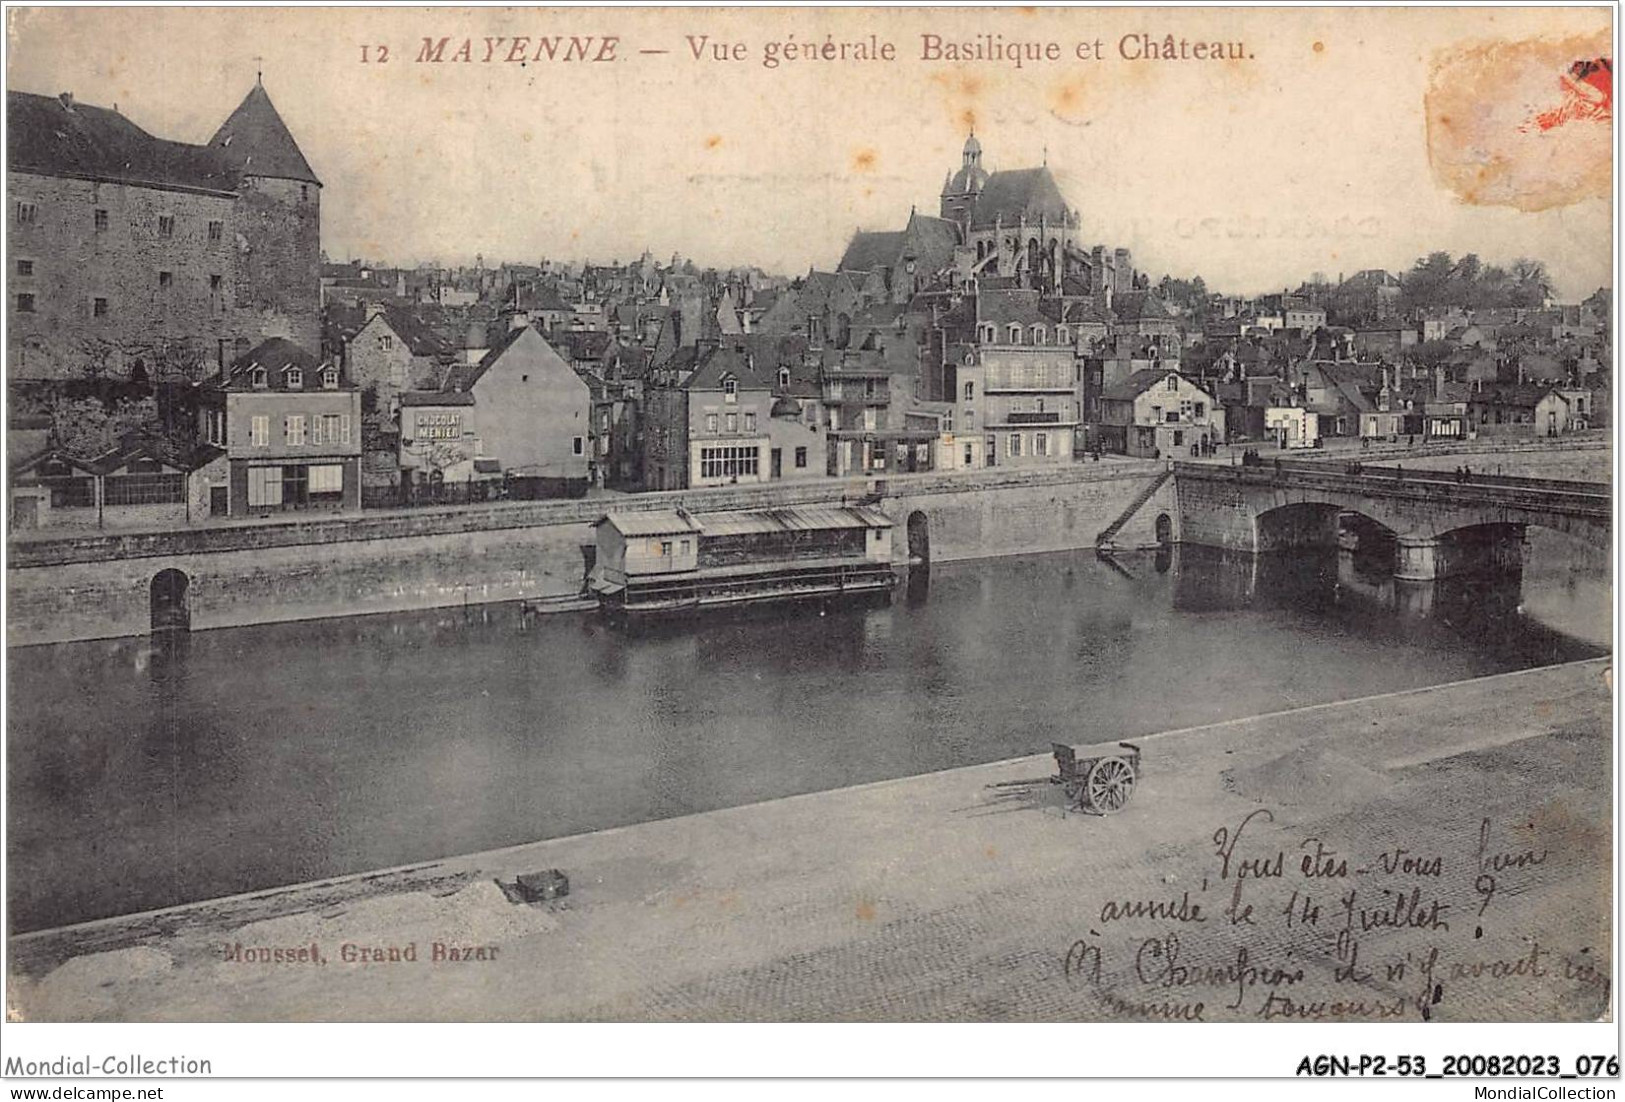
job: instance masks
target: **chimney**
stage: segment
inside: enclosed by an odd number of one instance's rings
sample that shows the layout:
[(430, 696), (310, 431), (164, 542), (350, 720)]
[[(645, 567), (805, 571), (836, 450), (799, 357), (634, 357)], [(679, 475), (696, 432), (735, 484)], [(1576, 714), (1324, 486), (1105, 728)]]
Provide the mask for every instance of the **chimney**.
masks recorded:
[(366, 321), (369, 322), (375, 318), (385, 313), (386, 309), (383, 303), (375, 301), (370, 301), (366, 303)]
[(1446, 375), (1443, 364), (1435, 365), (1434, 378), (1434, 382), (1435, 400), (1443, 401), (1445, 394)]

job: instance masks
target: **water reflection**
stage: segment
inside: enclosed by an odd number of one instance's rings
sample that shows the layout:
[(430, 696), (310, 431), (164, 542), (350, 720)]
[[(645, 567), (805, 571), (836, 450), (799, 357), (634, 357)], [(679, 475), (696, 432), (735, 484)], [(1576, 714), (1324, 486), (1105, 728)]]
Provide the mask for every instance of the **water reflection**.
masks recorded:
[(912, 568), (891, 605), (818, 607), (718, 617), (624, 633), (589, 615), (536, 616), (507, 605), (12, 650), (9, 773), (12, 926), (19, 930), (1045, 750), (1050, 743), (1122, 737), (1597, 654), (1566, 629), (1570, 610), (1607, 602), (1607, 562), (1530, 560), (1521, 577), (1414, 589), (1368, 570), (1345, 554), (1235, 557), (1191, 548), (1168, 548), (1107, 563), (1086, 552)]

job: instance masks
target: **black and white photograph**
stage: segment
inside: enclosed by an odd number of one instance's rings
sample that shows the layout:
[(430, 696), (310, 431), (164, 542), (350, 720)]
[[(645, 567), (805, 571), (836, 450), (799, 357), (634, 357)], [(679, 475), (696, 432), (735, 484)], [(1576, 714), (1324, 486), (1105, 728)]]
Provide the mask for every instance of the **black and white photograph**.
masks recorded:
[[(31, 1041), (88, 1023), (1084, 1023), (982, 1075), (1218, 1075), (1163, 1066), (1163, 1039), (1227, 1048), (1193, 1023), (1249, 1023), (1234, 1074), (1616, 1080), (1613, 7), (596, 8), (7, 6), (5, 140), (5, 996), (8, 1082), (417, 1073), (445, 1051), (351, 1051), (349, 1071), (260, 1048), (226, 1059), (201, 1044)], [(1515, 1024), (1575, 1032), (1491, 1034), (1430, 1049), (1430, 1030)], [(455, 1075), (559, 1073), (514, 1050)], [(1313, 1022), (1337, 1045), (1272, 1028)]]

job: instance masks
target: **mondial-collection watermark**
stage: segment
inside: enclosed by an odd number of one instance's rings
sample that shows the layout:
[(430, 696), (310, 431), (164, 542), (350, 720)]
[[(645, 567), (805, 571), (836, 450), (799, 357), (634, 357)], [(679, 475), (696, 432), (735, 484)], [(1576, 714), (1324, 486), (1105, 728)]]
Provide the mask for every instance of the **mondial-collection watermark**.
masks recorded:
[(0, 1073), (9, 1077), (75, 1078), (100, 1076), (119, 1077), (207, 1076), (213, 1075), (211, 1060), (178, 1056), (152, 1058), (139, 1054), (101, 1056), (62, 1056), (54, 1059), (27, 1061), (14, 1057), (6, 1058)]

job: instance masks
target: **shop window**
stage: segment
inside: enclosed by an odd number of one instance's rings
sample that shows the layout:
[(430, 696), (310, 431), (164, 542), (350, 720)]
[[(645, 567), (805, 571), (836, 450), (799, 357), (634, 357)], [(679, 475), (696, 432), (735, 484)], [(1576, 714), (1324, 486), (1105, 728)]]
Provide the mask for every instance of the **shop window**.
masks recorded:
[[(280, 506), (283, 500), (283, 485), (282, 468), (278, 466), (252, 467), (248, 469), (247, 492), (249, 508)], [(256, 423), (263, 418), (255, 418)]]

